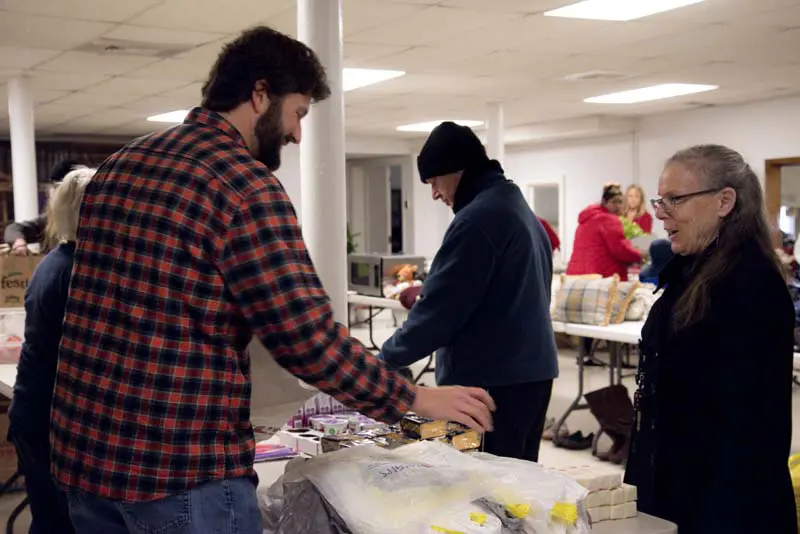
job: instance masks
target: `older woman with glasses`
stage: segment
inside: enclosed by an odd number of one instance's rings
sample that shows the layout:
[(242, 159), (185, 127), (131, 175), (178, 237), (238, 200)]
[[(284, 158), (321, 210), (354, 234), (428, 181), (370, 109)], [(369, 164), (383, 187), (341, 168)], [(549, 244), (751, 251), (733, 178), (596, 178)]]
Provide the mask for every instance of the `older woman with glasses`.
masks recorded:
[(650, 313), (642, 332), (641, 355), (635, 398), (636, 419), (625, 481), (639, 487), (639, 510), (677, 523), (681, 534), (719, 533), (732, 534), (785, 534), (798, 532), (788, 462), (792, 430), (792, 375), (794, 310), (772, 246), (761, 187), (754, 172), (737, 152), (719, 145), (700, 145), (678, 152), (668, 160), (659, 180), (659, 196), (651, 202), (669, 237), (675, 257), (660, 274), (659, 285), (667, 288)]

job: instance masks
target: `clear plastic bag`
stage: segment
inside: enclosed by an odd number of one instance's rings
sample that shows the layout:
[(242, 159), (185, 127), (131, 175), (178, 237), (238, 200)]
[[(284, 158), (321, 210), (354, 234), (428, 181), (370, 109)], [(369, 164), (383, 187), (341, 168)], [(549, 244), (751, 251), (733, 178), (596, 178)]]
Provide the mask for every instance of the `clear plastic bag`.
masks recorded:
[[(466, 455), (442, 443), (423, 441), (391, 450), (367, 445), (330, 453), (299, 464), (279, 482), (284, 492), (291, 485), (303, 480), (311, 481), (324, 499), (354, 534), (410, 534), (454, 531), (472, 534), (520, 533), (533, 534), (587, 534), (591, 531), (585, 501), (587, 491), (565, 475), (549, 471), (536, 464), (479, 453)], [(273, 486), (273, 500), (282, 499), (283, 515), (318, 515), (305, 531), (322, 533), (339, 532), (314, 526), (327, 524), (328, 516), (308, 501), (307, 487), (291, 496), (287, 493), (281, 494)], [(271, 534), (282, 534), (287, 531), (266, 529)]]

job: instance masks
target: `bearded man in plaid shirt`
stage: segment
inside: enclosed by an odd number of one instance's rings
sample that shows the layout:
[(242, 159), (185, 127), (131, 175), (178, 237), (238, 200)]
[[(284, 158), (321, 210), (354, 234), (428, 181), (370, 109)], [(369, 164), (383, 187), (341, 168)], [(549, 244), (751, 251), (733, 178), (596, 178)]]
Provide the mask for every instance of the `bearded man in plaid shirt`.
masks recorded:
[(202, 106), (192, 110), (181, 125), (135, 140), (104, 161), (85, 193), (61, 344), (52, 413), (53, 474), (68, 496), (72, 521), (78, 533), (262, 533), (255, 490), (254, 439), (250, 418), (250, 362), (246, 347), (255, 334), (283, 368), (356, 410), (388, 422), (396, 422), (409, 410), (431, 417), (461, 422), (479, 430), (490, 430), (493, 401), (481, 388), (420, 388), (388, 368), (334, 321), (331, 305), (303, 243), (294, 208), (274, 172), (279, 166), (282, 146), (301, 141), (301, 121), (312, 103), (327, 98), (330, 92), (322, 65), (309, 47), (266, 26), (249, 30), (224, 47), (203, 88)]

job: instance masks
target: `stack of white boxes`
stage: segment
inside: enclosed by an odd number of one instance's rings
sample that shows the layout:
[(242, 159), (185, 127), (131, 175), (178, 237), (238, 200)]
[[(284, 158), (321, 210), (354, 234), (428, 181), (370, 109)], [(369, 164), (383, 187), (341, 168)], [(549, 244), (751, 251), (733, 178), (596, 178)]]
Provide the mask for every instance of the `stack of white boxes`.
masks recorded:
[(636, 517), (637, 513), (637, 492), (636, 487), (622, 483), (622, 473), (617, 469), (600, 465), (586, 465), (553, 469), (572, 478), (588, 490), (587, 507), (593, 523), (611, 520), (621, 520)]

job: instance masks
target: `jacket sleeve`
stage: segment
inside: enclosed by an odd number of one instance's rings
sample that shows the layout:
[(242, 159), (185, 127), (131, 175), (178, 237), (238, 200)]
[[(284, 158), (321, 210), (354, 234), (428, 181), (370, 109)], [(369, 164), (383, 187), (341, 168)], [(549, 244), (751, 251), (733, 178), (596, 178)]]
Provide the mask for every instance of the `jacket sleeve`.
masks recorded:
[(43, 239), (47, 223), (47, 219), (45, 215), (40, 215), (39, 217), (25, 221), (19, 222), (13, 222), (8, 225), (4, 234), (4, 239), (7, 244), (13, 244), (16, 240), (21, 238), (30, 243), (35, 243), (39, 242)]
[(300, 379), (337, 399), (344, 404), (374, 418), (389, 422), (397, 422), (413, 405), (416, 390), (413, 385), (398, 372), (390, 369), (359, 342), (349, 337), (346, 329), (334, 320), (332, 306), (306, 250), (291, 202), (281, 186), (273, 184), (260, 189), (242, 200), (232, 219), (219, 265), (229, 291), (254, 333), (281, 366)]
[(607, 249), (612, 257), (619, 262), (627, 264), (634, 264), (642, 261), (642, 256), (640, 252), (635, 249), (625, 237), (621, 221), (608, 219), (610, 220), (603, 222), (600, 228), (600, 232)]
[(498, 254), (490, 240), (480, 228), (465, 220), (457, 220), (452, 223), (435, 258), (429, 275), (425, 280), (420, 298), (411, 309), (406, 321), (382, 347), (381, 356), (386, 362), (395, 367), (405, 367), (431, 354), (437, 349), (447, 345), (468, 320), (483, 297), (496, 264)]

